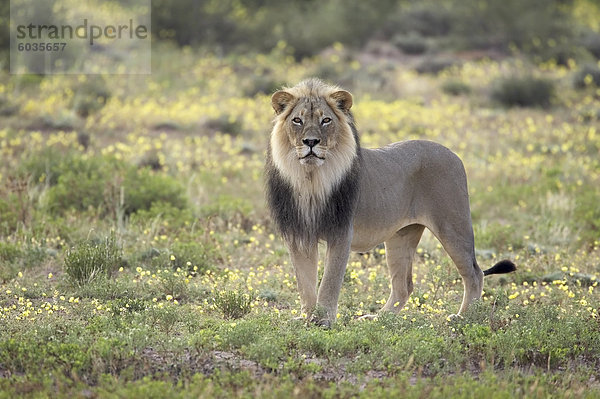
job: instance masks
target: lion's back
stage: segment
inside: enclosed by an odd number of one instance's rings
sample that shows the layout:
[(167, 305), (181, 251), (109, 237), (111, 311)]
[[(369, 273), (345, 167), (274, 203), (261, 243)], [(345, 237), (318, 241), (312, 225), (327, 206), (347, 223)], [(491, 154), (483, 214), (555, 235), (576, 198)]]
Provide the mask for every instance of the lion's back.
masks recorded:
[(357, 241), (380, 241), (379, 236), (388, 236), (406, 225), (426, 222), (423, 218), (435, 212), (436, 208), (449, 208), (448, 203), (451, 202), (463, 212), (468, 209), (468, 198), (466, 176), (462, 162), (457, 155), (444, 146), (434, 142), (421, 140), (414, 140), (394, 143), (377, 149), (362, 149), (362, 173), (359, 194), (359, 199), (355, 217), (355, 232), (363, 238), (357, 237)]
[(455, 181), (466, 182), (464, 167), (458, 156), (445, 146), (431, 141), (421, 140), (412, 140), (408, 141), (398, 142), (379, 148), (373, 149), (362, 149), (364, 178), (363, 183), (366, 187), (362, 190), (371, 191), (376, 188), (383, 189), (400, 185), (404, 191), (409, 188), (406, 184), (422, 186), (423, 181), (436, 180), (445, 178)]

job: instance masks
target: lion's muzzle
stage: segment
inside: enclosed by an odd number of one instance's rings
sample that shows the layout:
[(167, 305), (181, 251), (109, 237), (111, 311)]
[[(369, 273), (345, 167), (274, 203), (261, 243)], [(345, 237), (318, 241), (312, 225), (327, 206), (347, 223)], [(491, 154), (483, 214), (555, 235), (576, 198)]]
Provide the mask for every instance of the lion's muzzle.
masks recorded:
[(297, 148), (298, 156), (299, 160), (302, 165), (314, 165), (318, 166), (322, 165), (325, 159), (325, 153), (327, 151), (320, 146), (316, 145), (321, 141), (317, 139), (306, 139), (302, 141), (307, 143), (301, 147)]

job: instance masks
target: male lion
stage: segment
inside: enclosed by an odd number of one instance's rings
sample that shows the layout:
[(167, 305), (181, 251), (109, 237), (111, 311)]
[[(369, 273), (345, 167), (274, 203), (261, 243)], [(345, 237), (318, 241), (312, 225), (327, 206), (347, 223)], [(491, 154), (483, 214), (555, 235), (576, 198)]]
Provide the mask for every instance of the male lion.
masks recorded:
[[(396, 312), (402, 309), (413, 289), (412, 264), (415, 251), (425, 227), (432, 231), (455, 263), (463, 280), (464, 295), (459, 315), (482, 294), (484, 275), (512, 272), (516, 269), (512, 261), (504, 260), (482, 272), (476, 261), (465, 170), (460, 159), (446, 147), (429, 141), (405, 141), (374, 149), (361, 148), (353, 117), (350, 111), (353, 101), (350, 93), (316, 79), (310, 79), (272, 94), (272, 105), (276, 114), (266, 157), (266, 193), (271, 215), (288, 248), (296, 275), (302, 310), (316, 323), (328, 326), (335, 320), (339, 295), (350, 250), (365, 252), (384, 241), (392, 287), (390, 295), (382, 310)], [(319, 240), (327, 241), (326, 263), (320, 286), (317, 291), (318, 245)]]

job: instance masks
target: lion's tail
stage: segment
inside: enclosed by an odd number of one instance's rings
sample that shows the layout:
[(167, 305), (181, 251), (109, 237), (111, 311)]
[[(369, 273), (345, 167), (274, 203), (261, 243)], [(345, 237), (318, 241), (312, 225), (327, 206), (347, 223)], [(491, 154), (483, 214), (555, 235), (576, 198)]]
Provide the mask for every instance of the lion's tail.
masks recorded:
[(483, 271), (484, 276), (486, 276), (494, 274), (503, 274), (512, 272), (516, 271), (516, 267), (514, 263), (512, 261), (508, 260), (502, 260), (490, 268), (486, 270)]

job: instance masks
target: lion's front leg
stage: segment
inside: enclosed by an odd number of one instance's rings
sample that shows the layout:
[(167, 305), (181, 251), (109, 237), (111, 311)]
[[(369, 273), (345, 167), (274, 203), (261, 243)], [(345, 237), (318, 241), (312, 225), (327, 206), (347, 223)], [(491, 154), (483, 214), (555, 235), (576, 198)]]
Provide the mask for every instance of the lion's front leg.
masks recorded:
[(315, 242), (304, 251), (300, 250), (293, 245), (289, 245), (289, 250), (296, 277), (301, 303), (301, 312), (309, 317), (312, 315), (317, 302), (317, 282), (318, 260), (318, 246)]
[(326, 262), (324, 273), (318, 292), (317, 303), (317, 311), (313, 318), (316, 323), (326, 326), (330, 326), (335, 321), (337, 313), (338, 301), (348, 260), (352, 237), (352, 231), (351, 228), (348, 232), (332, 239), (328, 239)]

